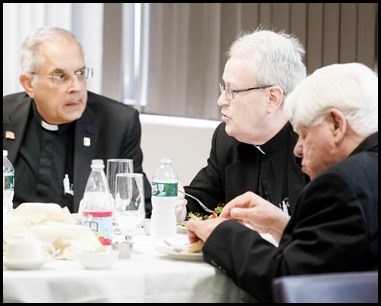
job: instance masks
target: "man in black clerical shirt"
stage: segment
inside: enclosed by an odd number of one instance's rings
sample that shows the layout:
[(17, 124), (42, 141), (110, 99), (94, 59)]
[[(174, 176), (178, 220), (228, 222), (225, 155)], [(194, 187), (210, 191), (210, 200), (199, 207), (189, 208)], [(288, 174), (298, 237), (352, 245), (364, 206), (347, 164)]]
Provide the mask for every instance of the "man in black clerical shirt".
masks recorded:
[[(285, 97), (306, 77), (306, 68), (303, 62), (304, 48), (296, 38), (286, 33), (258, 29), (252, 33), (245, 34), (235, 41), (228, 52), (228, 60), (225, 66), (220, 87), (221, 94), (216, 103), (220, 106), (223, 121), (215, 130), (212, 140), (212, 146), (206, 167), (202, 168), (188, 186), (184, 186), (186, 193), (196, 197), (211, 209), (228, 202), (235, 197), (247, 191), (253, 191), (284, 210), (292, 211), (297, 195), (308, 181), (308, 177), (301, 171), (299, 159), (295, 158), (293, 150), (297, 137), (282, 109)], [(187, 211), (206, 213), (193, 198), (186, 197), (187, 202), (179, 199), (176, 209), (178, 220), (185, 219)]]
[[(96, 159), (123, 158), (133, 159), (135, 172), (142, 173), (143, 154), (140, 146), (141, 128), (138, 111), (117, 101), (87, 91), (87, 80), (93, 76), (93, 69), (87, 67), (81, 45), (71, 33), (61, 28), (44, 27), (36, 30), (27, 37), (22, 46), (20, 83), (26, 91), (3, 97), (3, 148), (8, 150), (10, 159), (15, 168), (15, 184), (14, 207), (26, 202), (56, 203), (69, 208), (71, 212), (77, 212), (83, 195), (90, 169), (91, 160)], [(145, 176), (146, 214), (149, 218), (151, 211), (151, 188), (148, 180)]]

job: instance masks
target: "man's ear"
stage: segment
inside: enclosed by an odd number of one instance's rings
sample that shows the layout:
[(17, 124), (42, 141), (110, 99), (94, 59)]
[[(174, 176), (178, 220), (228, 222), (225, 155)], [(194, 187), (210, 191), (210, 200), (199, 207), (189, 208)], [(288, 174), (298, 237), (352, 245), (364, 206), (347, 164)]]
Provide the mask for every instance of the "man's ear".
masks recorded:
[(336, 109), (332, 109), (329, 113), (330, 118), (332, 123), (332, 133), (336, 143), (341, 142), (345, 134), (347, 127), (347, 122), (342, 112)]
[(273, 86), (268, 89), (269, 90), (268, 95), (268, 111), (271, 112), (275, 112), (279, 109), (281, 108), (284, 97), (284, 94), (282, 89), (278, 86)]
[(28, 95), (32, 98), (34, 98), (34, 88), (32, 84), (33, 76), (28, 74), (24, 74), (24, 73), (20, 75), (19, 80), (20, 83)]

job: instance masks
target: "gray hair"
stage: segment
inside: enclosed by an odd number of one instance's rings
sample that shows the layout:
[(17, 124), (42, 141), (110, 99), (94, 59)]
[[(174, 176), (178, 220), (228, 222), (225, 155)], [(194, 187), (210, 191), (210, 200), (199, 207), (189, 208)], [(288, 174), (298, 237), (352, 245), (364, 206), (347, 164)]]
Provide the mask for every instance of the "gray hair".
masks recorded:
[(62, 28), (54, 27), (43, 27), (33, 31), (33, 32), (28, 35), (22, 44), (21, 49), (21, 54), (20, 61), (21, 71), (25, 73), (29, 73), (38, 71), (40, 67), (44, 66), (44, 59), (41, 55), (39, 51), (38, 47), (42, 44), (49, 41), (53, 41), (62, 36), (72, 39), (77, 42), (81, 49), (82, 50), (81, 44), (72, 33)]
[(248, 59), (252, 61), (252, 68), (254, 81), (256, 86), (277, 85), (281, 87), (285, 94), (290, 93), (306, 76), (306, 67), (303, 61), (305, 52), (304, 48), (297, 38), (283, 32), (275, 32), (258, 28), (253, 32), (248, 34), (244, 34), (232, 44), (227, 54), (228, 58), (233, 58)]
[(345, 64), (332, 64), (319, 69), (309, 76), (286, 98), (284, 110), (292, 122), (308, 126), (314, 125), (320, 123), (317, 119), (321, 117), (325, 112), (331, 108), (335, 108), (342, 111), (348, 123), (356, 133), (365, 138), (378, 130), (378, 75), (368, 67), (359, 63), (347, 63)]

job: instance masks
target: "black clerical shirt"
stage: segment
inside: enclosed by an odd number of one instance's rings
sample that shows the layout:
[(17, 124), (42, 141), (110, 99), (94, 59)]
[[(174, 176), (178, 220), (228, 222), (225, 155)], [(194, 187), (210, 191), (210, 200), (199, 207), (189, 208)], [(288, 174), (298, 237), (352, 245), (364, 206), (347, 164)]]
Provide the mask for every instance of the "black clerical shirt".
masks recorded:
[[(208, 159), (208, 165), (200, 170), (190, 184), (184, 187), (186, 192), (198, 198), (212, 210), (221, 203), (227, 203), (236, 197), (248, 191), (252, 191), (279, 207), (287, 206), (288, 213), (292, 212), (294, 203), (300, 191), (308, 182), (308, 178), (302, 171), (300, 165), (300, 158), (296, 158), (293, 151), (297, 140), (297, 135), (293, 132), (291, 124), (287, 123), (276, 135), (264, 144), (259, 146), (240, 142), (226, 133), (226, 123), (220, 123), (213, 135), (211, 152)], [(204, 212), (197, 202), (188, 197), (188, 210), (194, 212)]]
[(284, 201), (287, 202), (288, 188), (288, 180), (284, 179), (284, 176), (287, 172), (288, 162), (287, 164), (287, 159), (289, 147), (289, 132), (290, 126), (289, 123), (284, 126), (281, 131), (270, 140), (261, 146), (254, 146), (263, 154), (258, 154), (258, 159), (257, 161), (260, 171), (257, 172), (258, 178), (257, 180), (258, 184), (257, 189), (260, 196), (269, 201), (275, 204), (280, 204)]
[(18, 158), (14, 166), (17, 174), (15, 184), (16, 191), (14, 199), (14, 208), (24, 202), (33, 202), (56, 203), (63, 207), (67, 206), (72, 212), (73, 202), (73, 196), (65, 191), (63, 185), (64, 174), (68, 174), (70, 182), (72, 185), (73, 169), (73, 140), (75, 123), (67, 124), (56, 126), (56, 130), (49, 130), (49, 125), (45, 124), (41, 124), (42, 120), (33, 106), (30, 115), (32, 120), (28, 120), (28, 124), (24, 140), (20, 150)]

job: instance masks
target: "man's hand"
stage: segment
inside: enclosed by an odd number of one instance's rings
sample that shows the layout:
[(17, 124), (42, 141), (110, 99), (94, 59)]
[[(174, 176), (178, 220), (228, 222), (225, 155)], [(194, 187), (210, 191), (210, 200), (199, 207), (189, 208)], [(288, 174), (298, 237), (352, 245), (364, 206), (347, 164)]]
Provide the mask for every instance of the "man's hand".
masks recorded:
[(220, 215), (220, 217), (235, 219), (249, 226), (253, 229), (260, 233), (268, 233), (272, 235), (277, 242), (279, 242), (285, 228), (290, 218), (290, 217), (279, 208), (252, 192), (247, 192), (239, 196), (238, 196), (225, 205)]
[(227, 220), (228, 219), (218, 217), (216, 218), (209, 218), (205, 220), (188, 220), (187, 223), (186, 227), (189, 241), (191, 243), (197, 242), (199, 240), (206, 241), (209, 237), (210, 235), (219, 224)]

